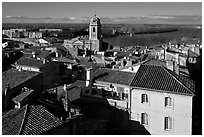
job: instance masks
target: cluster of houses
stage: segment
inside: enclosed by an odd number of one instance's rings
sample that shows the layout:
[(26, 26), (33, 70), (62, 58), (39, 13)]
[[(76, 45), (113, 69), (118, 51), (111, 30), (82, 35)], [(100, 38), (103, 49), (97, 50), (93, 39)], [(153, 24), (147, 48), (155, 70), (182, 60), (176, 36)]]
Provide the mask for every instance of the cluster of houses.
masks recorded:
[[(187, 64), (189, 63), (196, 64), (201, 54), (201, 45), (194, 44), (188, 45), (174, 45), (170, 43), (154, 47), (135, 46), (123, 48), (116, 48), (108, 46), (108, 43), (104, 42), (101, 35), (101, 23), (100, 18), (95, 15), (90, 21), (89, 30), (89, 36), (79, 37), (58, 42), (56, 41), (51, 43), (43, 41), (42, 36), (39, 32), (30, 34), (28, 38), (34, 39), (40, 41), (45, 44), (39, 44), (26, 47), (16, 48), (11, 47), (9, 50), (19, 49), (22, 54), (22, 56), (11, 64), (11, 68), (6, 70), (2, 74), (2, 105), (3, 110), (2, 133), (5, 134), (141, 134), (188, 135), (192, 134), (193, 118), (193, 100), (196, 95), (195, 83), (189, 76)], [(2, 45), (6, 53), (2, 55), (7, 57), (9, 43)], [(24, 32), (24, 30), (18, 30), (18, 32)], [(3, 34), (8, 35), (6, 30)], [(87, 120), (88, 117), (92, 118)], [(8, 59), (12, 56), (8, 56)], [(84, 126), (86, 126), (86, 132)]]

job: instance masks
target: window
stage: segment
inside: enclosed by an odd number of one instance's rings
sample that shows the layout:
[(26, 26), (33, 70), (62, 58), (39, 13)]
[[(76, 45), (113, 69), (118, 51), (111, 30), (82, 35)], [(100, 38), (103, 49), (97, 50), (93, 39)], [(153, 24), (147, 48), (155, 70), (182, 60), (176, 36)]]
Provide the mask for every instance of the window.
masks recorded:
[(142, 94), (141, 97), (141, 103), (148, 103), (148, 95), (146, 94)]
[(95, 27), (93, 27), (93, 32), (95, 32)]
[(167, 130), (172, 130), (173, 126), (173, 118), (169, 117), (165, 117), (164, 120), (164, 129)]
[(146, 125), (148, 125), (148, 114), (146, 113), (141, 113), (141, 124)]
[(165, 107), (171, 107), (172, 105), (172, 98), (170, 97), (165, 97)]

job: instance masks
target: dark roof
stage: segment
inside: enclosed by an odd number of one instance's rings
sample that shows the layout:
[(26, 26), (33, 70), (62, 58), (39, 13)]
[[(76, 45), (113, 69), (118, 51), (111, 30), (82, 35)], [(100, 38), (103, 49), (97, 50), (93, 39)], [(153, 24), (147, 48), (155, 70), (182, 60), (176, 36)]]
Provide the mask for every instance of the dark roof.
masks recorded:
[(33, 90), (29, 90), (27, 91), (26, 91), (13, 98), (12, 101), (17, 102), (21, 102), (23, 100), (33, 92)]
[(155, 90), (167, 92), (178, 94), (189, 95), (194, 95), (193, 90), (194, 89), (190, 89), (180, 81), (181, 79), (174, 76), (177, 74), (171, 75), (173, 74), (168, 72), (167, 69), (162, 66), (148, 65), (141, 65), (134, 78), (130, 86), (142, 88)]
[(135, 74), (134, 73), (121, 71), (108, 69), (102, 69), (100, 70), (101, 69), (97, 70), (94, 74), (94, 80), (105, 82), (120, 84), (125, 85), (130, 85), (131, 82)]
[(2, 116), (2, 135), (18, 135), (21, 128), (22, 122), (25, 116), (26, 112), (27, 106), (24, 106), (20, 109), (13, 109), (9, 111)]
[(181, 75), (179, 75), (170, 70), (166, 69), (168, 72), (176, 78), (184, 85), (192, 91), (193, 91), (194, 94), (195, 92), (195, 82), (191, 79), (185, 76)]
[(21, 65), (26, 66), (35, 67), (39, 68), (44, 65), (42, 60), (32, 59), (34, 58), (28, 57), (21, 57), (20, 59), (16, 61), (18, 63), (15, 65)]
[(36, 55), (37, 58), (45, 58), (50, 55), (54, 53), (53, 52), (47, 51), (41, 51), (39, 55)]
[(66, 49), (62, 44), (63, 43), (54, 43), (51, 45), (46, 46), (49, 48), (50, 47), (57, 48), (62, 50), (67, 51), (67, 47)]
[(37, 105), (37, 106), (32, 105), (30, 106), (26, 105), (19, 109), (13, 109), (3, 115), (2, 122), (2, 134), (7, 135), (9, 134), (14, 135), (20, 135), (18, 134), (25, 135), (38, 135), (50, 130), (54, 128), (63, 124), (63, 121), (62, 121), (49, 112), (46, 108), (41, 105)]
[[(70, 101), (70, 102), (74, 101), (78, 99), (80, 99), (81, 89), (86, 87), (85, 81), (79, 81), (79, 80), (75, 82), (74, 83), (67, 87), (68, 94), (68, 98)], [(62, 93), (65, 94), (65, 92)]]
[(4, 91), (8, 83), (11, 89), (32, 78), (38, 75), (39, 74), (40, 74), (39, 72), (23, 71), (19, 71), (15, 69), (11, 68), (13, 69), (10, 69), (2, 73), (2, 91)]
[(63, 122), (52, 114), (44, 107), (41, 105), (36, 105), (38, 106), (31, 105), (33, 106), (29, 106), (29, 110), (27, 112), (26, 117), (27, 117), (24, 122), (24, 125), (22, 130), (22, 134), (25, 135), (35, 135), (42, 134), (42, 133), (52, 129), (53, 128), (54, 128), (61, 125)]

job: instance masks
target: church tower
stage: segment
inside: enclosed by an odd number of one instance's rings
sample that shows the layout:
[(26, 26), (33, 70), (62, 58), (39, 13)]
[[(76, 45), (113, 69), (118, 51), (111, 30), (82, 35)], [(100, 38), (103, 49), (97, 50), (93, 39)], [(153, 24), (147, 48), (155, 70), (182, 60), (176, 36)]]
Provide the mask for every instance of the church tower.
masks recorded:
[(102, 50), (102, 46), (101, 33), (101, 25), (100, 18), (98, 18), (95, 14), (95, 17), (91, 18), (90, 24), (89, 27), (89, 34), (90, 46), (90, 50), (100, 51)]

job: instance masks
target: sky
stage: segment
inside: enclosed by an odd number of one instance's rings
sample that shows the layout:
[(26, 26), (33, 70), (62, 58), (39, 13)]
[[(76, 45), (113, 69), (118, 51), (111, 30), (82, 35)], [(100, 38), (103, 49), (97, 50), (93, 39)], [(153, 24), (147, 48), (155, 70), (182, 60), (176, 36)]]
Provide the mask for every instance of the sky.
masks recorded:
[(9, 22), (13, 23), (18, 22), (58, 22), (69, 23), (76, 22), (80, 23), (83, 22), (87, 22), (90, 18), (94, 16), (95, 12), (102, 20), (103, 18), (105, 23), (119, 23), (117, 22), (125, 23), (138, 22), (136, 23), (145, 22), (143, 23), (153, 21), (152, 23), (156, 22), (165, 23), (187, 23), (191, 24), (196, 23), (201, 23), (202, 9), (202, 3), (200, 2), (139, 2), (75, 2), (16, 2), (2, 2), (2, 22)]

